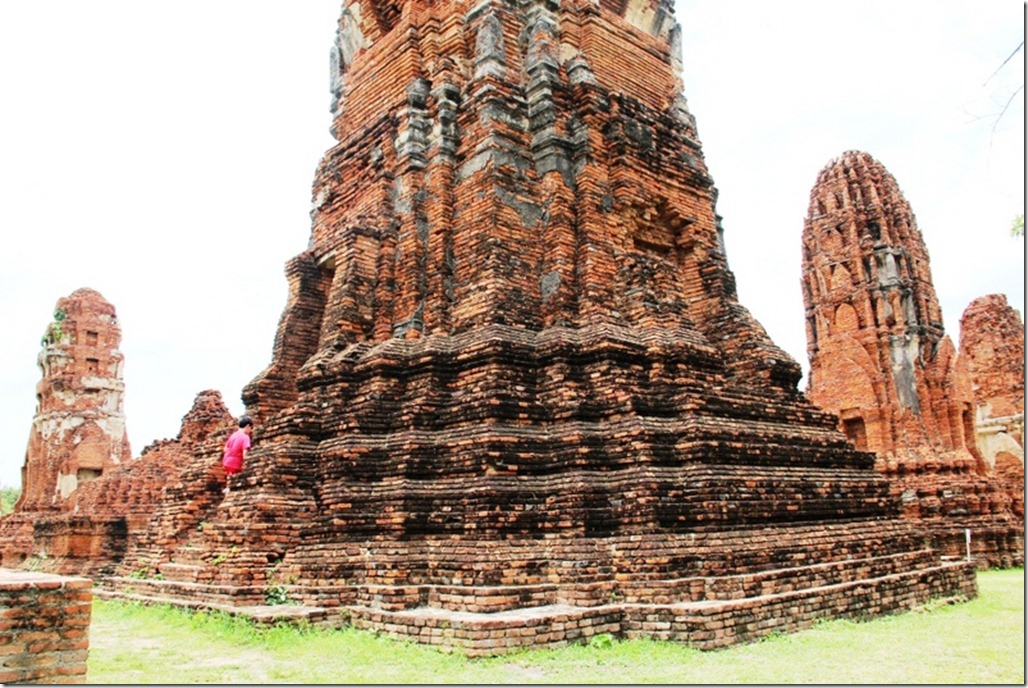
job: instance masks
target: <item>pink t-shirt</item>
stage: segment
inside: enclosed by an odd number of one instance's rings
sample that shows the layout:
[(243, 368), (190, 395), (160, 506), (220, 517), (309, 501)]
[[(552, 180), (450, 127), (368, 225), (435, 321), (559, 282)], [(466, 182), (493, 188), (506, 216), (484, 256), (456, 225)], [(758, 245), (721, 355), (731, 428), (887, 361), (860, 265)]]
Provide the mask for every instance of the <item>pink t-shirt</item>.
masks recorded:
[(242, 429), (237, 429), (229, 438), (226, 443), (223, 458), (223, 464), (226, 469), (231, 472), (238, 472), (242, 470), (243, 464), (244, 452), (250, 448), (251, 444), (251, 437)]

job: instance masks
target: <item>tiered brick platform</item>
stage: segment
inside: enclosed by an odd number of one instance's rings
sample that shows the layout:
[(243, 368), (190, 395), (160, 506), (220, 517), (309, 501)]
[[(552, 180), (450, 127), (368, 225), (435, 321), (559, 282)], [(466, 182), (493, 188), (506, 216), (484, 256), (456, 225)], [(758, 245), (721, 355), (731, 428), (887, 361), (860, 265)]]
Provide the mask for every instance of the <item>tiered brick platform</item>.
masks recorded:
[[(477, 655), (577, 641), (600, 633), (667, 638), (713, 647), (811, 624), (815, 619), (891, 613), (937, 598), (975, 595), (973, 563), (943, 561), (914, 526), (902, 520), (887, 481), (873, 470), (873, 455), (854, 450), (829, 416), (797, 392), (800, 369), (738, 302), (694, 120), (680, 94), (679, 30), (669, 0), (530, 0), (349, 2), (339, 22), (333, 130), (338, 140), (317, 170), (310, 246), (285, 267), (290, 290), (268, 368), (243, 391), (248, 413), (256, 419), (255, 447), (224, 501), (204, 490), (204, 469), (220, 450), (214, 439), (195, 448), (195, 462), (155, 508), (147, 538), (136, 539), (104, 594), (139, 595), (245, 608), (279, 597), (358, 625)], [(206, 497), (192, 512), (181, 501), (197, 493)]]

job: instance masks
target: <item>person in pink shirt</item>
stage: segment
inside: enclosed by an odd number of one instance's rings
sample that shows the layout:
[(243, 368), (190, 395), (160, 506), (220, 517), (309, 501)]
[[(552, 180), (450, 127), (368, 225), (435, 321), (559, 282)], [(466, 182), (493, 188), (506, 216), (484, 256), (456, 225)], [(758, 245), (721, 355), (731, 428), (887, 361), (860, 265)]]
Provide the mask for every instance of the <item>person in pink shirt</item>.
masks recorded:
[(253, 420), (247, 416), (242, 416), (238, 423), (239, 428), (229, 437), (225, 445), (222, 462), (227, 476), (226, 485), (223, 491), (227, 495), (230, 491), (230, 478), (242, 471), (247, 453), (251, 445), (251, 437), (253, 429)]

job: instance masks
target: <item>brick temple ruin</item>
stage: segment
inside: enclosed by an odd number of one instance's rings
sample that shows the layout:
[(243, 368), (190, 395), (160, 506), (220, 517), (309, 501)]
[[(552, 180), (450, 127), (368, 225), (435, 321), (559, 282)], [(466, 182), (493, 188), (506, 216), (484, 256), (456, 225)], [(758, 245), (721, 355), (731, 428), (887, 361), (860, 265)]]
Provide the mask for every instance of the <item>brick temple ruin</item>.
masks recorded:
[[(669, 0), (512, 0), (375, 2), (348, 0), (339, 19), (333, 79), (335, 146), (326, 153), (315, 177), (310, 246), (286, 264), (289, 294), (268, 367), (242, 392), (248, 413), (256, 419), (255, 448), (226, 498), (218, 458), (231, 421), (216, 395), (200, 395), (177, 440), (152, 445), (138, 460), (79, 487), (78, 514), (133, 514), (123, 520), (123, 551), (105, 561), (97, 594), (267, 612), (266, 602), (288, 597), (290, 613), (375, 630), (477, 655), (577, 641), (600, 633), (675, 640), (707, 649), (809, 626), (820, 618), (865, 617), (909, 609), (932, 598), (976, 596), (975, 563), (941, 553), (901, 511), (872, 454), (854, 449), (833, 417), (797, 391), (801, 370), (739, 303), (721, 240), (716, 194), (680, 84), (679, 33)], [(167, 475), (158, 495), (133, 484), (135, 472)], [(48, 521), (56, 534), (74, 529), (69, 513)], [(105, 536), (98, 526), (82, 536), (94, 544)], [(136, 489), (135, 511), (118, 495)]]
[(995, 475), (1013, 497), (1012, 509), (1019, 518), (1024, 519), (1024, 392), (1025, 372), (1024, 325), (1018, 311), (1009, 305), (1004, 295), (992, 294), (975, 299), (963, 312), (960, 325), (960, 356), (970, 380), (976, 409), (977, 445), (990, 472)]
[(58, 300), (53, 321), (46, 327), (38, 363), (43, 377), (37, 386), (37, 406), (23, 468), (22, 492), (13, 513), (0, 520), (0, 566), (38, 569), (60, 574), (85, 575), (98, 578), (115, 573), (126, 552), (140, 541), (150, 542), (158, 535), (150, 531), (150, 522), (158, 503), (170, 499), (179, 509), (202, 510), (218, 499), (226, 476), (215, 458), (217, 447), (203, 455), (204, 444), (219, 445), (236, 423), (216, 390), (198, 394), (175, 439), (157, 441), (144, 448), (139, 457), (131, 459), (123, 408), (124, 386), (120, 328), (115, 308), (95, 290), (83, 288)]
[(965, 550), (967, 530), (971, 530), (974, 555), (981, 567), (1024, 565), (1023, 505), (1019, 516), (1012, 510), (1012, 497), (978, 450), (975, 428), (976, 403), (969, 375), (945, 331), (931, 276), (928, 253), (912, 211), (893, 176), (869, 154), (851, 150), (828, 164), (820, 173), (812, 191), (803, 233), (803, 286), (810, 365), (808, 395), (814, 403), (840, 417), (841, 428), (857, 448), (877, 454), (876, 468), (890, 480), (894, 494), (901, 498), (904, 514), (928, 528), (943, 551), (956, 555)]
[(84, 288), (56, 301), (52, 320), (46, 327), (38, 360), (42, 376), (36, 390), (37, 403), (22, 470), (22, 492), (15, 506), (15, 514), (0, 522), (0, 565), (9, 566), (20, 563), (34, 550), (33, 526), (41, 518), (66, 512), (75, 490), (131, 460), (123, 405), (124, 385), (122, 374), (123, 358), (120, 349), (121, 333), (114, 307), (96, 291)]
[(24, 510), (60, 506), (76, 488), (131, 458), (124, 413), (123, 358), (119, 350), (121, 333), (114, 307), (94, 290), (83, 288), (57, 301), (53, 321), (47, 326), (39, 359), (43, 377), (37, 387), (37, 407), (28, 444), (22, 483), (26, 486), (19, 503)]

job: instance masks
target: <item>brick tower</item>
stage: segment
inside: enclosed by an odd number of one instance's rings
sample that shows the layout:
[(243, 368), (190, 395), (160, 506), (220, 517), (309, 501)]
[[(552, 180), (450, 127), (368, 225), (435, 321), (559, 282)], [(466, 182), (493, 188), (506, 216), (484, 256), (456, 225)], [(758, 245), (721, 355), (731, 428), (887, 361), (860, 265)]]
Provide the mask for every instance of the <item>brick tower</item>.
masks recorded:
[(803, 233), (803, 286), (810, 364), (808, 396), (817, 405), (841, 417), (841, 428), (857, 448), (877, 454), (877, 469), (889, 478), (906, 514), (930, 527), (944, 549), (955, 555), (965, 549), (965, 528), (972, 528), (980, 566), (1023, 561), (1023, 534), (1010, 510), (1010, 499), (994, 480), (990, 480), (975, 443), (973, 391), (944, 327), (930, 272), (928, 253), (911, 209), (891, 174), (867, 153), (849, 151), (823, 168), (813, 189)]
[(990, 471), (997, 475), (1013, 496), (1013, 511), (1024, 519), (1024, 390), (1025, 372), (1024, 325), (1018, 311), (1009, 305), (1004, 295), (992, 294), (975, 299), (964, 311), (961, 318), (959, 355), (971, 382), (976, 409), (977, 445)]
[(38, 360), (42, 375), (36, 389), (37, 403), (22, 471), (22, 491), (12, 513), (0, 520), (0, 566), (15, 566), (40, 549), (34, 542), (34, 529), (41, 520), (56, 516), (66, 509), (79, 488), (131, 459), (123, 409), (124, 383), (122, 377), (123, 356), (119, 350), (121, 335), (114, 307), (93, 289), (83, 288), (57, 301), (51, 322), (46, 327)]
[(119, 349), (121, 333), (114, 307), (93, 289), (82, 288), (57, 301), (53, 320), (44, 333), (39, 363), (43, 376), (37, 386), (37, 406), (22, 472), (22, 494), (15, 510), (42, 510), (60, 507), (78, 487), (131, 458), (123, 407), (124, 384), (122, 376), (123, 357)]
[(934, 595), (976, 594), (972, 565), (941, 561), (897, 510), (870, 454), (853, 451), (831, 416), (813, 406), (796, 390), (801, 371), (738, 302), (714, 207), (716, 195), (679, 82), (679, 35), (669, 0), (509, 0), (376, 2), (348, 0), (339, 22), (334, 77), (334, 145), (316, 171), (310, 247), (286, 265), (289, 293), (268, 368), (243, 391), (248, 411), (257, 421), (254, 451), (228, 497), (178, 549), (131, 552), (124, 570), (165, 557), (164, 581), (117, 581), (124, 591), (168, 589), (234, 604), (261, 602), (267, 593), (332, 610), (356, 624), (485, 655), (527, 645), (561, 644), (598, 633), (660, 637), (714, 648), (772, 631), (801, 628), (824, 616), (877, 614), (910, 607)]

